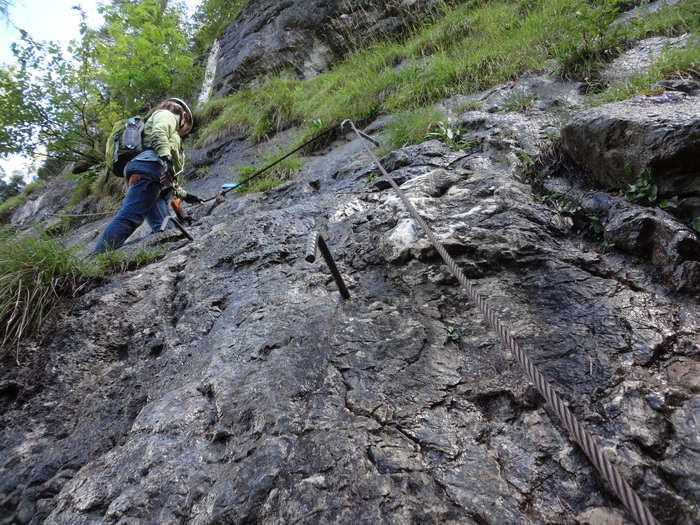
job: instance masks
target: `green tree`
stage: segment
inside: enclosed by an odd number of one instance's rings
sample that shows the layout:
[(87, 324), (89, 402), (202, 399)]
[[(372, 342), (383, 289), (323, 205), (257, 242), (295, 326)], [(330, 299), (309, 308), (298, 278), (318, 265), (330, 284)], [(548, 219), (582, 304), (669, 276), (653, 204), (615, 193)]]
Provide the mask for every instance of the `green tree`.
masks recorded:
[(81, 17), (80, 27), (81, 37), (80, 41), (72, 41), (68, 48), (68, 58), (57, 43), (34, 40), (26, 31), (20, 30), (22, 40), (11, 47), (18, 62), (17, 68), (5, 67), (0, 74), (0, 86), (3, 96), (0, 106), (0, 118), (6, 129), (4, 133), (0, 133), (0, 153), (22, 153), (31, 157), (41, 154), (62, 159), (66, 161), (76, 160), (94, 149), (98, 140), (98, 129), (100, 120), (109, 106), (104, 84), (98, 81), (99, 64), (95, 60), (96, 43), (94, 33), (87, 27), (85, 12), (76, 7)]
[(0, 155), (4, 155), (23, 152), (32, 135), (31, 123), (36, 116), (32, 108), (24, 103), (25, 97), (23, 90), (23, 84), (17, 77), (18, 69), (16, 65), (2, 64), (0, 70)]
[(24, 186), (24, 180), (20, 174), (14, 174), (7, 180), (0, 178), (0, 203), (6, 200), (9, 198), (19, 194)]
[(101, 44), (98, 51), (98, 60), (104, 71), (103, 79), (112, 100), (130, 112), (134, 112), (145, 102), (152, 103), (165, 96), (173, 95), (190, 98), (201, 76), (194, 64), (194, 54), (188, 42), (188, 28), (186, 24), (184, 4), (170, 3), (164, 0), (149, 0), (133, 1), (115, 0), (110, 4), (102, 7), (98, 10), (104, 16), (105, 25), (100, 32)]
[(42, 153), (49, 158), (64, 161), (86, 160), (91, 164), (102, 160), (100, 144), (104, 135), (116, 119), (135, 113), (146, 102), (152, 103), (168, 94), (190, 98), (199, 79), (188, 41), (184, 5), (163, 0), (115, 1), (99, 9), (105, 19), (104, 26), (96, 30), (87, 25), (85, 13), (78, 7), (74, 8), (80, 13), (80, 38), (70, 43), (66, 53), (55, 43), (36, 40), (20, 29), (21, 41), (12, 45), (18, 66), (0, 66), (0, 154), (19, 153), (32, 157)]
[(195, 28), (194, 41), (195, 47), (198, 53), (204, 53), (209, 47), (223, 32), (230, 22), (234, 20), (246, 3), (245, 1), (213, 0), (204, 0), (196, 9), (193, 17)]

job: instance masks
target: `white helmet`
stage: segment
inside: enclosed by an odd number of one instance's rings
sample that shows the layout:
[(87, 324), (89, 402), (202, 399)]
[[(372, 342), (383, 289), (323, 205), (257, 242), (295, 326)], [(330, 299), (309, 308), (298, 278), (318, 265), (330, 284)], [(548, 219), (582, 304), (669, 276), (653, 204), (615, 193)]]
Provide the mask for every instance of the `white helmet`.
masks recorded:
[(165, 100), (164, 102), (168, 103), (172, 103), (180, 107), (183, 111), (189, 115), (188, 121), (188, 127), (184, 134), (189, 133), (193, 126), (193, 114), (186, 102), (179, 98), (172, 97)]
[(168, 98), (165, 102), (171, 102), (179, 106), (191, 116), (193, 115), (193, 114), (186, 102), (179, 98), (173, 97), (172, 98)]

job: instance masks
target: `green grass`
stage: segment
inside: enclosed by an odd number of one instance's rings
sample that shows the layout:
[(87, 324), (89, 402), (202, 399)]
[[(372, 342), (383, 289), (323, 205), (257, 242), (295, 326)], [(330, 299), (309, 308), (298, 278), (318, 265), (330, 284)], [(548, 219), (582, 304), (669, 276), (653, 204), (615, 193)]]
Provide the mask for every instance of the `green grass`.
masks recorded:
[(626, 99), (637, 95), (648, 94), (652, 86), (663, 79), (693, 79), (700, 80), (700, 41), (691, 39), (685, 47), (665, 51), (651, 63), (650, 68), (634, 73), (630, 78), (613, 83), (604, 92), (590, 97), (590, 105), (597, 105)]
[(123, 273), (129, 271), (133, 271), (148, 265), (161, 259), (166, 255), (166, 248), (159, 246), (150, 250), (142, 249), (134, 254), (128, 255), (121, 251), (107, 251), (99, 254), (96, 259), (97, 263), (95, 271), (99, 274), (112, 274)]
[(79, 174), (75, 175), (71, 173), (66, 176), (68, 178), (76, 181), (75, 185), (68, 202), (66, 208), (70, 209), (89, 196), (93, 193), (93, 189), (99, 179), (104, 177), (104, 167), (98, 164), (90, 167), (89, 169)]
[(280, 150), (264, 152), (259, 156), (260, 160), (259, 164), (243, 166), (238, 166), (234, 171), (238, 174), (235, 181), (241, 181), (256, 174), (260, 170), (277, 162), (273, 167), (246, 183), (236, 188), (236, 192), (241, 193), (248, 193), (264, 191), (271, 189), (285, 182), (294, 178), (302, 164), (302, 163), (295, 154), (282, 160), (279, 160), (288, 153)]
[(21, 235), (3, 230), (0, 233), (0, 356), (5, 356), (10, 350), (14, 352), (15, 359), (19, 362), (18, 345), (20, 341), (38, 330), (55, 305), (63, 298), (75, 295), (89, 280), (94, 273), (88, 264), (75, 257), (75, 249), (67, 249), (58, 241), (39, 229), (34, 236)]
[(502, 103), (504, 108), (514, 112), (525, 111), (530, 108), (534, 101), (534, 94), (531, 93), (524, 89), (514, 90), (506, 94)]
[(166, 250), (161, 247), (149, 251), (143, 250), (133, 255), (126, 255), (119, 251), (102, 254), (95, 260), (86, 261), (75, 256), (81, 246), (69, 248), (45, 230), (37, 228), (33, 235), (20, 234), (0, 229), (0, 358), (12, 353), (16, 361), (20, 363), (19, 343), (38, 331), (54, 308), (62, 300), (72, 297), (91, 286), (99, 276), (135, 270), (162, 258)]
[[(326, 72), (308, 80), (273, 77), (208, 104), (196, 115), (201, 127), (198, 133), (197, 146), (210, 144), (233, 133), (245, 134), (255, 142), (263, 142), (278, 132), (295, 126), (302, 137), (311, 134), (314, 122), (324, 122), (328, 127), (350, 118), (360, 126), (382, 115), (390, 115), (389, 128), (383, 135), (387, 149), (425, 140), (426, 123), (418, 122), (428, 114), (432, 105), (451, 96), (473, 94), (526, 73), (552, 69), (552, 63), (560, 76), (595, 82), (598, 71), (637, 40), (656, 35), (674, 36), (689, 31), (698, 34), (699, 9), (694, 0), (685, 0), (651, 15), (638, 17), (624, 25), (610, 26), (620, 15), (617, 0), (528, 0), (502, 1), (474, 0), (442, 8), (440, 16), (415, 25), (404, 37), (369, 43)], [(682, 64), (697, 77), (691, 49), (685, 58), (674, 56), (652, 76), (658, 78)], [(648, 89), (653, 78), (639, 78), (629, 92)], [(626, 92), (617, 86), (607, 97), (622, 97)], [(526, 100), (513, 100), (511, 104), (521, 109), (527, 107)], [(445, 119), (436, 111), (432, 125)]]
[(429, 134), (436, 123), (446, 121), (447, 117), (443, 112), (433, 107), (423, 107), (399, 112), (389, 117), (380, 137), (382, 146), (380, 153), (382, 155), (394, 150), (413, 144), (418, 144), (432, 137)]

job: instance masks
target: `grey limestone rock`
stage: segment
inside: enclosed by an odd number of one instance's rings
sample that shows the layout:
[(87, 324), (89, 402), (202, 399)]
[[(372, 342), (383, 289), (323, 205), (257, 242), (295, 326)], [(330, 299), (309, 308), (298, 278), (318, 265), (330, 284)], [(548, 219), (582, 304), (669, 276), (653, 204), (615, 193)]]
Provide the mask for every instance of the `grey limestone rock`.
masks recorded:
[[(635, 97), (626, 101), (601, 106), (579, 113), (562, 128), (562, 143), (567, 152), (580, 167), (591, 174), (605, 187), (611, 189), (627, 189), (627, 185), (634, 182), (643, 169), (649, 169), (652, 174), (652, 182), (658, 185), (659, 195), (684, 197), (700, 195), (700, 167), (696, 161), (700, 145), (700, 97), (690, 96), (681, 92), (667, 91), (660, 94)], [(627, 165), (632, 170), (624, 170)]]
[[(628, 523), (630, 518), (443, 263), (353, 134), (348, 134), (306, 159), (299, 177), (277, 188), (195, 208), (191, 243), (170, 232), (148, 237), (137, 246), (166, 245), (168, 255), (147, 267), (121, 275), (62, 305), (39, 335), (21, 345), (22, 366), (0, 361), (0, 524), (204, 524), (227, 523), (453, 524)], [(535, 193), (522, 176), (526, 156), (536, 156), (561, 118), (580, 109), (580, 86), (535, 76), (496, 87), (475, 97), (480, 106), (455, 118), (465, 127), (470, 146), (455, 152), (435, 140), (394, 151), (381, 161), (469, 279), (662, 524), (700, 522), (700, 459), (697, 424), (700, 383), (700, 304), (697, 299), (697, 237), (673, 215), (625, 202), (623, 197), (556, 177), (546, 182), (601, 218), (605, 236), (620, 247), (607, 252), (596, 240), (573, 231), (562, 212)], [(292, 38), (323, 54), (318, 31), (325, 30), (334, 53), (332, 28), (318, 23), (336, 13), (346, 22), (389, 7), (389, 2), (360, 2), (365, 14), (352, 11), (348, 2), (288, 2), (252, 2), (259, 16), (234, 23), (224, 55), (233, 61), (220, 71), (219, 91), (232, 90), (240, 72), (258, 74), (260, 53), (300, 66), (306, 59), (284, 47)], [(198, 195), (212, 195), (256, 150), (242, 137), (228, 136), (192, 152), (193, 164), (210, 168), (206, 177), (189, 180), (187, 188)], [(317, 230), (324, 236), (352, 297), (342, 300), (323, 260), (304, 261), (307, 238)], [(667, 182), (687, 171), (677, 157), (666, 155)], [(665, 98), (657, 105), (696, 104), (688, 94)], [(99, 222), (79, 229), (72, 239), (91, 240)], [(256, 33), (270, 30), (274, 35), (256, 50)], [(309, 24), (291, 23), (303, 4)], [(417, 8), (417, 2), (391, 3), (391, 9)], [(636, 120), (637, 138), (653, 132)], [(672, 128), (679, 152), (688, 147)], [(622, 107), (600, 108), (623, 118)]]
[[(418, 231), (402, 236), (408, 216), (392, 191), (367, 178), (373, 166), (356, 139), (345, 138), (323, 155), (309, 158), (299, 179), (264, 194), (226, 200), (194, 225), (195, 243), (175, 243), (165, 259), (92, 291), (64, 307), (40, 336), (22, 348), (26, 366), (3, 368), (0, 486), (3, 523), (397, 523), (572, 523), (625, 514), (596, 473)], [(461, 167), (468, 156), (432, 142), (402, 150), (385, 159), (412, 202), (557, 390), (663, 522), (699, 519), (694, 493), (699, 473), (691, 425), (700, 351), (697, 300), (675, 294), (655, 280), (653, 267), (638, 263), (623, 274), (624, 256), (586, 251), (557, 212), (533, 198), (529, 188), (506, 171), (479, 172)], [(322, 231), (350, 290), (352, 299), (343, 302), (323, 262), (304, 262), (305, 240), (313, 230)], [(656, 373), (668, 363), (668, 375)]]
[(247, 3), (239, 17), (231, 23), (221, 40), (221, 55), (212, 89), (220, 95), (226, 94), (264, 75), (283, 72), (295, 78), (311, 78), (324, 70), (368, 38), (400, 33), (409, 22), (429, 15), (440, 4), (436, 0), (412, 1), (382, 0), (378, 1), (316, 0), (287, 1), (271, 0), (260, 0)]

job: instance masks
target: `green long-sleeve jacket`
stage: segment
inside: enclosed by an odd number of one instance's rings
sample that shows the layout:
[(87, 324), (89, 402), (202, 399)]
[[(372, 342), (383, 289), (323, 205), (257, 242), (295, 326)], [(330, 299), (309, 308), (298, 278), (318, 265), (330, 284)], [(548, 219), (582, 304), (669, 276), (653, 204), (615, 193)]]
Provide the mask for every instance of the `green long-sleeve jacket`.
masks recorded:
[(146, 122), (144, 130), (144, 138), (149, 147), (154, 150), (158, 157), (169, 155), (172, 157), (174, 169), (176, 173), (183, 169), (185, 161), (184, 151), (182, 145), (181, 139), (177, 132), (179, 128), (179, 124), (178, 120), (174, 114), (167, 110), (157, 110), (150, 116)]
[[(160, 157), (170, 155), (173, 161), (173, 167), (176, 174), (184, 168), (185, 160), (184, 150), (181, 139), (177, 132), (179, 128), (179, 122), (176, 116), (168, 110), (163, 109), (153, 112), (145, 123), (144, 132), (144, 140), (147, 150), (135, 157), (140, 160), (160, 160)], [(187, 197), (187, 192), (179, 185), (177, 181), (173, 181), (173, 191), (177, 197), (182, 198)]]

